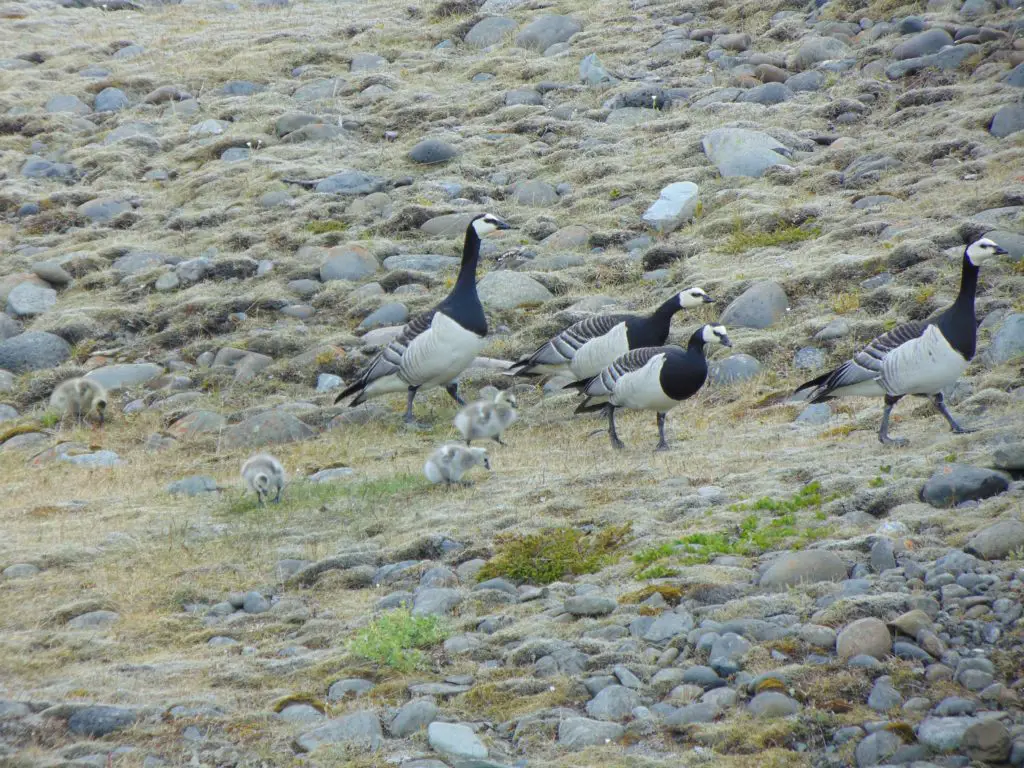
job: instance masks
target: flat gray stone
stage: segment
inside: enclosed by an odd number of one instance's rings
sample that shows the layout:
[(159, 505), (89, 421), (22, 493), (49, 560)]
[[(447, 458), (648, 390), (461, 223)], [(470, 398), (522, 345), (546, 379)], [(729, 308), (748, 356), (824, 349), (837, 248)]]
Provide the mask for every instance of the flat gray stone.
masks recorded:
[(381, 69), (387, 66), (389, 62), (385, 57), (371, 53), (355, 53), (350, 62), (350, 71), (356, 73), (373, 71)]
[(995, 114), (989, 128), (991, 134), (999, 138), (1005, 138), (1020, 131), (1024, 130), (1024, 106), (1009, 104), (1000, 108)]
[(71, 357), (71, 347), (64, 339), (51, 333), (36, 331), (27, 331), (18, 335), (0, 341), (0, 368), (15, 374), (55, 367)]
[(825, 581), (840, 581), (847, 578), (848, 568), (835, 553), (824, 550), (806, 550), (784, 554), (777, 558), (761, 576), (759, 583), (762, 587), (777, 588), (784, 588), (804, 583), (815, 583)]
[(596, 696), (587, 703), (586, 708), (587, 714), (594, 719), (616, 721), (623, 721), (630, 717), (633, 709), (640, 705), (641, 701), (639, 695), (634, 691), (622, 685), (609, 685), (601, 690)]
[(754, 717), (771, 718), (782, 717), (797, 714), (801, 708), (799, 702), (777, 691), (766, 691), (756, 695), (747, 705), (747, 709)]
[(130, 212), (133, 208), (131, 204), (123, 200), (112, 198), (98, 198), (84, 203), (77, 208), (78, 213), (96, 223), (105, 223), (124, 213)]
[(357, 698), (369, 692), (375, 686), (371, 681), (357, 678), (350, 678), (336, 681), (330, 686), (328, 691), (327, 700), (331, 702), (341, 701), (349, 697)]
[(385, 258), (383, 262), (384, 268), (390, 270), (407, 270), (429, 272), (437, 272), (447, 269), (455, 269), (461, 264), (461, 258), (434, 254), (402, 254)]
[(836, 646), (839, 659), (845, 661), (858, 656), (865, 655), (880, 660), (884, 659), (889, 653), (892, 647), (892, 638), (884, 622), (877, 618), (869, 617), (851, 622), (838, 633)]
[(294, 746), (298, 752), (312, 752), (321, 746), (338, 744), (350, 746), (357, 749), (376, 751), (383, 745), (383, 734), (378, 716), (371, 711), (361, 710), (331, 721), (301, 735), (295, 739)]
[(453, 723), (431, 722), (428, 727), (428, 742), (432, 749), (450, 758), (461, 758), (482, 760), (488, 758), (488, 751), (486, 747), (469, 726)]
[(415, 145), (409, 152), (409, 157), (413, 162), (421, 164), (438, 164), (446, 162), (457, 156), (458, 152), (454, 147), (447, 143), (437, 139), (426, 139)]
[(67, 627), (71, 629), (102, 629), (111, 626), (120, 620), (120, 614), (112, 611), (104, 610), (98, 610), (85, 613), (75, 617), (67, 622)]
[(747, 90), (736, 100), (740, 102), (761, 104), (767, 106), (783, 103), (794, 98), (794, 91), (785, 84), (776, 82), (770, 82)]
[(137, 716), (135, 710), (113, 706), (101, 706), (90, 706), (75, 712), (68, 720), (68, 729), (74, 734), (94, 738), (99, 738), (115, 731), (127, 728), (135, 722)]
[(991, 344), (986, 354), (989, 361), (994, 364), (1006, 363), (1024, 356), (1024, 314), (1014, 313), (1007, 316), (993, 335)]
[(314, 189), (315, 193), (340, 195), (344, 196), (365, 195), (385, 190), (387, 182), (383, 177), (373, 175), (358, 171), (345, 171), (330, 176), (318, 182)]
[(528, 48), (543, 52), (554, 44), (567, 41), (574, 35), (582, 30), (582, 24), (571, 17), (562, 15), (546, 14), (539, 17), (525, 27), (516, 37), (516, 46), (524, 48)]
[(785, 315), (789, 307), (789, 300), (781, 286), (773, 281), (762, 281), (754, 284), (727, 306), (720, 316), (720, 322), (728, 327), (737, 327), (763, 329), (771, 326)]
[(135, 274), (159, 267), (165, 264), (168, 258), (165, 254), (151, 251), (135, 250), (127, 253), (115, 259), (111, 266), (114, 271), (126, 274)]
[(50, 113), (70, 113), (78, 115), (85, 115), (91, 113), (92, 109), (80, 99), (76, 96), (72, 95), (63, 94), (51, 97), (47, 102), (45, 106), (46, 111)]
[(855, 755), (858, 768), (866, 768), (888, 763), (887, 759), (896, 753), (903, 745), (903, 740), (899, 735), (891, 731), (881, 730), (869, 735), (857, 744)]
[(616, 599), (600, 594), (588, 594), (586, 595), (569, 597), (565, 601), (563, 607), (566, 612), (576, 616), (601, 616), (611, 614), (618, 605)]
[(762, 372), (762, 367), (759, 361), (747, 354), (741, 353), (729, 356), (710, 365), (708, 376), (709, 380), (717, 385), (735, 384), (755, 378)]
[(167, 492), (172, 495), (194, 496), (217, 491), (218, 487), (216, 479), (210, 476), (202, 475), (194, 475), (169, 483), (166, 488)]
[(481, 302), (485, 308), (495, 310), (506, 310), (528, 305), (542, 304), (555, 297), (543, 284), (525, 274), (508, 270), (489, 271), (478, 284), (477, 288)]
[(707, 156), (716, 166), (723, 177), (747, 176), (752, 177), (761, 177), (769, 167), (777, 165), (790, 165), (790, 150), (780, 142), (762, 132), (738, 128), (716, 128), (704, 135), (702, 145)]
[(892, 57), (898, 60), (915, 58), (938, 52), (942, 48), (953, 44), (953, 40), (949, 33), (940, 27), (933, 28), (920, 33), (896, 46), (892, 52)]
[(55, 305), (57, 301), (57, 294), (54, 289), (42, 287), (30, 281), (26, 281), (17, 285), (8, 295), (6, 310), (9, 314), (19, 318), (32, 317), (43, 314)]
[(917, 726), (917, 737), (919, 742), (934, 751), (941, 754), (953, 752), (959, 749), (967, 729), (979, 721), (973, 717), (928, 717)]
[(44, 178), (61, 179), (71, 181), (78, 177), (79, 171), (73, 164), (63, 163), (57, 163), (34, 156), (28, 158), (21, 168), (20, 173), (27, 178)]
[(225, 430), (222, 438), (224, 447), (229, 449), (240, 448), (254, 448), (309, 439), (316, 436), (316, 431), (291, 414), (276, 410), (253, 416), (246, 420)]
[(29, 578), (36, 575), (41, 572), (41, 569), (34, 565), (29, 563), (17, 563), (9, 566), (3, 570), (2, 574), (5, 579), (12, 579)]
[(699, 189), (697, 185), (691, 182), (676, 182), (663, 188), (659, 194), (659, 198), (643, 213), (642, 219), (648, 226), (658, 232), (666, 233), (671, 232), (692, 219), (697, 207), (699, 194)]
[(338, 280), (359, 281), (373, 274), (379, 269), (380, 265), (376, 257), (362, 246), (356, 245), (342, 245), (331, 248), (328, 252), (326, 258), (320, 267), (320, 277), (323, 282)]
[(94, 100), (94, 108), (96, 112), (114, 112), (122, 110), (130, 106), (130, 100), (126, 93), (120, 89), (115, 87), (107, 87), (98, 93)]
[(579, 717), (571, 717), (559, 721), (558, 736), (558, 743), (565, 748), (572, 750), (581, 750), (591, 746), (598, 746), (619, 741), (624, 736), (625, 730), (620, 724)]
[(411, 736), (430, 725), (436, 718), (439, 712), (439, 708), (432, 698), (420, 698), (410, 700), (401, 707), (389, 726), (390, 735), (395, 738), (405, 738)]
[(852, 52), (849, 46), (836, 38), (830, 37), (809, 37), (803, 41), (795, 55), (789, 60), (787, 67), (792, 70), (799, 71), (810, 69), (816, 64), (824, 61), (849, 58)]
[(989, 560), (1003, 559), (1019, 549), (1024, 548), (1024, 522), (1014, 519), (1006, 519), (987, 526), (973, 534), (963, 549), (968, 553)]
[(558, 194), (553, 186), (543, 181), (533, 180), (516, 183), (512, 188), (512, 200), (521, 205), (540, 207), (549, 207), (558, 201)]
[(1003, 493), (1009, 488), (1009, 482), (1005, 476), (998, 472), (985, 468), (955, 463), (942, 465), (926, 482), (920, 492), (921, 499), (935, 507), (951, 507), (969, 500), (979, 500)]
[(478, 48), (485, 48), (500, 43), (511, 36), (518, 28), (517, 22), (510, 18), (502, 16), (491, 16), (476, 23), (465, 36), (464, 40), (468, 45)]
[(449, 588), (422, 588), (416, 591), (413, 603), (412, 615), (417, 616), (437, 615), (441, 616), (449, 614), (463, 601), (462, 595), (458, 590)]
[(367, 330), (374, 328), (390, 326), (405, 323), (409, 317), (409, 311), (405, 304), (398, 302), (389, 302), (380, 306), (360, 322), (358, 329)]

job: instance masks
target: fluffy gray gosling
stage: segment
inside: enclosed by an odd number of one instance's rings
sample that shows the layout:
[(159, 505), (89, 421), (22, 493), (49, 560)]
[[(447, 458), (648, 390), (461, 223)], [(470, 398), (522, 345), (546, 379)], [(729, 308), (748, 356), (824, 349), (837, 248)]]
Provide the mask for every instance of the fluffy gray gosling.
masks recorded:
[(424, 466), (424, 474), (431, 483), (461, 483), (463, 475), (475, 466), (482, 464), (487, 470), (491, 469), (487, 450), (483, 448), (465, 446), (459, 443), (450, 442), (443, 445), (430, 455)]
[(104, 425), (106, 408), (108, 403), (108, 393), (98, 381), (83, 377), (65, 381), (56, 387), (50, 398), (50, 405), (61, 411), (63, 417), (72, 417), (81, 425), (88, 416), (95, 414), (100, 425)]
[(499, 392), (493, 400), (482, 399), (469, 404), (458, 412), (454, 420), (455, 427), (462, 435), (468, 446), (473, 440), (484, 439), (491, 439), (501, 445), (506, 445), (501, 439), (504, 432), (518, 417), (516, 399), (510, 391), (504, 390)]
[(265, 454), (258, 454), (248, 459), (242, 466), (241, 475), (248, 488), (256, 493), (260, 506), (265, 505), (267, 498), (274, 492), (273, 503), (279, 502), (286, 478), (283, 466), (275, 457)]

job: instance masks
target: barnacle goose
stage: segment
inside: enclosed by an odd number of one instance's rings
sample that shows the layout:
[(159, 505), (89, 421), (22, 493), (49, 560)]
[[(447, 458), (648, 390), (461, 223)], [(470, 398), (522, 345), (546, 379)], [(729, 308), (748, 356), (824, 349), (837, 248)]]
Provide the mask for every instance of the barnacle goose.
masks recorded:
[(570, 373), (578, 379), (591, 378), (620, 356), (633, 349), (664, 345), (668, 337), (672, 316), (682, 308), (692, 308), (715, 301), (700, 287), (693, 287), (673, 295), (649, 315), (614, 314), (589, 317), (570, 326), (541, 345), (535, 352), (515, 362), (506, 372), (510, 375), (549, 375)]
[(335, 403), (350, 395), (356, 394), (349, 406), (355, 406), (370, 398), (390, 393), (407, 391), (407, 407), (404, 418), (405, 422), (413, 422), (413, 401), (418, 390), (441, 386), (461, 405), (465, 405), (458, 392), (456, 379), (472, 362), (482, 347), (487, 331), (487, 321), (476, 289), (476, 274), (482, 237), (497, 230), (511, 228), (506, 222), (491, 214), (481, 214), (472, 220), (466, 230), (461, 266), (455, 285), (447, 297), (434, 308), (411, 319), (404, 327), (398, 337), (388, 344), (359, 375), (356, 381), (337, 396)]
[(885, 402), (878, 438), (883, 443), (905, 445), (908, 441), (903, 438), (893, 438), (888, 435), (890, 415), (895, 404), (906, 395), (929, 396), (936, 408), (948, 422), (954, 434), (969, 432), (959, 425), (945, 404), (941, 390), (955, 382), (968, 366), (976, 351), (977, 329), (974, 306), (979, 267), (1007, 251), (988, 238), (982, 238), (968, 245), (963, 255), (961, 282), (958, 297), (951, 306), (929, 320), (909, 322), (875, 338), (842, 365), (800, 386), (795, 393), (814, 403), (845, 396), (884, 396)]
[(633, 350), (618, 358), (592, 378), (570, 384), (588, 397), (576, 408), (575, 413), (591, 412), (605, 408), (608, 414), (610, 439), (613, 447), (619, 449), (624, 447), (616, 432), (614, 416), (616, 408), (656, 410), (659, 438), (656, 451), (668, 450), (665, 434), (665, 414), (682, 401), (691, 397), (702, 387), (707, 377), (708, 369), (705, 351), (705, 344), (716, 342), (728, 347), (732, 346), (724, 326), (706, 323), (690, 336), (686, 350), (675, 345), (642, 348)]
[(424, 474), (431, 483), (437, 483), (444, 482), (448, 484), (461, 482), (463, 475), (475, 466), (482, 464), (487, 470), (491, 469), (487, 450), (479, 447), (464, 446), (458, 443), (446, 443), (433, 452), (427, 460), (424, 466)]
[(100, 425), (104, 424), (108, 398), (107, 390), (98, 382), (90, 378), (82, 377), (64, 381), (54, 389), (49, 401), (51, 406), (62, 411), (63, 415), (74, 418), (80, 426), (86, 418), (95, 413)]
[(493, 400), (482, 399), (469, 404), (457, 413), (454, 420), (454, 425), (463, 436), (469, 446), (474, 439), (491, 439), (501, 445), (506, 445), (501, 439), (503, 433), (517, 418), (518, 414), (516, 410), (517, 402), (511, 391), (504, 390), (499, 392)]
[(249, 458), (242, 466), (241, 475), (248, 488), (256, 493), (259, 504), (264, 505), (272, 492), (276, 493), (273, 502), (278, 504), (285, 481), (285, 471), (280, 462), (273, 456), (266, 454), (259, 454)]

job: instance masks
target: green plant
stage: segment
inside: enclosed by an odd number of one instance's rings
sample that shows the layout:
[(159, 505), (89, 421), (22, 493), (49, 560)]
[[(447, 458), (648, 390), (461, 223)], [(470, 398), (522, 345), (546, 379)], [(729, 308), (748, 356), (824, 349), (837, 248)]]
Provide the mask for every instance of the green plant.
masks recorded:
[(742, 226), (739, 222), (727, 241), (720, 247), (723, 252), (729, 254), (738, 254), (754, 248), (776, 246), (800, 242), (818, 237), (821, 233), (820, 228), (800, 226), (785, 224), (780, 221), (778, 226), (771, 231), (754, 233), (742, 231)]
[(763, 497), (752, 503), (739, 503), (731, 505), (730, 509), (734, 511), (744, 511), (749, 510), (779, 512), (792, 512), (812, 506), (817, 507), (822, 503), (820, 482), (815, 481), (806, 485), (789, 499), (774, 499), (770, 497)]
[(313, 234), (324, 234), (332, 232), (345, 232), (350, 226), (346, 223), (337, 221), (317, 220), (309, 222), (304, 226), (306, 230)]
[(876, 476), (868, 482), (869, 487), (878, 488), (884, 486), (884, 480), (881, 476)]
[(449, 633), (437, 616), (413, 616), (408, 609), (397, 609), (383, 614), (372, 621), (348, 641), (347, 648), (351, 653), (376, 663), (385, 665), (399, 671), (407, 672), (425, 666), (426, 656), (421, 650), (435, 646), (445, 639)]
[(61, 415), (58, 411), (52, 410), (46, 410), (39, 418), (40, 425), (46, 428), (50, 428), (56, 425), (61, 419)]
[(616, 552), (628, 541), (632, 524), (626, 523), (620, 526), (609, 526), (589, 534), (576, 528), (564, 527), (548, 529), (536, 534), (505, 536), (496, 541), (498, 551), (479, 573), (479, 580), (502, 577), (518, 582), (545, 584), (570, 576), (595, 572), (616, 559)]
[(840, 293), (833, 297), (832, 302), (832, 309), (837, 314), (846, 314), (855, 311), (860, 308), (860, 297), (859, 292), (848, 292)]

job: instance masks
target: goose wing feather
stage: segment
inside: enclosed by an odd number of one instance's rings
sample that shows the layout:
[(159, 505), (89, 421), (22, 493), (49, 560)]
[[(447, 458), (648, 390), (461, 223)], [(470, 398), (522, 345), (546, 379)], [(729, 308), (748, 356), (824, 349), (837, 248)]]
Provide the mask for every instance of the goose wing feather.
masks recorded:
[(644, 367), (653, 357), (667, 351), (669, 347), (646, 347), (632, 350), (621, 356), (591, 379), (582, 391), (585, 395), (600, 397), (610, 395), (614, 390), (616, 382), (627, 374), (638, 371)]
[(515, 364), (527, 367), (542, 365), (564, 365), (571, 362), (577, 351), (588, 342), (608, 333), (623, 321), (629, 319), (629, 315), (595, 315), (577, 322), (557, 334), (543, 344), (531, 355), (519, 361)]
[(399, 335), (374, 357), (354, 383), (337, 396), (335, 403), (351, 394), (362, 390), (375, 381), (388, 376), (397, 374), (401, 368), (402, 358), (411, 342), (430, 328), (434, 315), (439, 311), (435, 308), (412, 317), (403, 327)]

